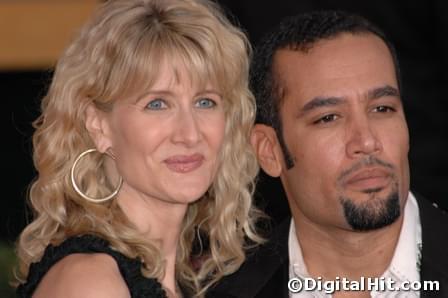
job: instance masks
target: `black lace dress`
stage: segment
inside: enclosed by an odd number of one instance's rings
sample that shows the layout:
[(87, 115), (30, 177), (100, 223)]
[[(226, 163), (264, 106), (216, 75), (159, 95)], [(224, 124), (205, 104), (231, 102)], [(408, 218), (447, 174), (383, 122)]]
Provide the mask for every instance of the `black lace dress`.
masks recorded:
[(20, 285), (17, 289), (17, 296), (23, 298), (28, 298), (32, 296), (40, 281), (53, 265), (66, 256), (76, 253), (105, 253), (113, 257), (117, 263), (121, 274), (129, 289), (132, 298), (166, 298), (166, 294), (161, 285), (156, 279), (146, 278), (141, 273), (142, 262), (137, 259), (131, 259), (116, 251), (112, 250), (106, 240), (90, 235), (83, 235), (83, 236), (68, 238), (64, 242), (57, 246), (49, 245), (46, 249), (42, 258), (39, 262), (31, 264), (28, 276), (26, 283)]

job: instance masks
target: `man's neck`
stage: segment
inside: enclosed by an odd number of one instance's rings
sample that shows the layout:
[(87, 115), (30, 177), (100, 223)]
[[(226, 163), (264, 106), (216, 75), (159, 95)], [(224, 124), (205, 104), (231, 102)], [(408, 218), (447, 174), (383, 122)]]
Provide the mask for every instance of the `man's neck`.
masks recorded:
[(403, 215), (394, 223), (384, 228), (367, 232), (356, 232), (345, 229), (337, 228), (333, 227), (329, 228), (306, 220), (304, 214), (295, 214), (294, 219), (297, 239), (299, 241), (306, 267), (309, 275), (313, 277), (321, 277), (325, 280), (333, 280), (337, 277), (343, 278), (344, 277), (354, 280), (359, 280), (360, 277), (380, 277), (388, 267), (392, 259), (399, 237), (403, 220)]

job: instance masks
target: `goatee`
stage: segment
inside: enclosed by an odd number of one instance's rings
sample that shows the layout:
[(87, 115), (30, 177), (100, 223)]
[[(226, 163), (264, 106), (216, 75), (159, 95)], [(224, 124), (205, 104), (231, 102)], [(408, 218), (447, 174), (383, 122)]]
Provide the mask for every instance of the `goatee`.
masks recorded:
[(345, 219), (354, 231), (369, 231), (379, 229), (394, 223), (400, 216), (401, 212), (399, 194), (396, 187), (385, 199), (375, 197), (377, 194), (369, 194), (373, 197), (365, 202), (357, 204), (350, 198), (343, 197), (339, 198), (343, 208)]

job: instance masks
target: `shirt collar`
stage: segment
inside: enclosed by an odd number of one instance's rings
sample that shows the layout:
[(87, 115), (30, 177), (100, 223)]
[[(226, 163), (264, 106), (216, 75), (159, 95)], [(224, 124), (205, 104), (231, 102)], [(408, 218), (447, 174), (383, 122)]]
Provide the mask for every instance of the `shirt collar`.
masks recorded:
[(290, 278), (297, 276), (303, 278), (308, 277), (308, 273), (304, 261), (300, 245), (297, 238), (295, 227), (294, 220), (292, 217), (289, 232), (288, 245), (290, 265), (289, 268), (289, 274)]
[[(418, 207), (417, 202), (413, 194), (410, 191), (406, 202), (403, 221), (398, 242), (391, 262), (388, 268), (382, 276), (389, 276), (398, 281), (416, 281), (420, 280), (419, 273), (419, 267), (421, 255), (422, 238), (421, 233), (421, 227)], [(294, 220), (292, 217), (290, 226), (288, 242), (289, 256), (290, 263), (289, 272), (290, 278), (295, 277), (305, 278), (309, 276), (303, 257), (300, 245), (296, 235)]]
[(387, 276), (389, 272), (394, 277), (400, 281), (416, 281), (420, 280), (419, 270), (420, 271), (419, 265), (421, 257), (422, 235), (418, 204), (413, 194), (409, 192), (409, 194), (405, 208), (403, 222), (399, 238), (392, 260), (388, 268), (382, 276)]

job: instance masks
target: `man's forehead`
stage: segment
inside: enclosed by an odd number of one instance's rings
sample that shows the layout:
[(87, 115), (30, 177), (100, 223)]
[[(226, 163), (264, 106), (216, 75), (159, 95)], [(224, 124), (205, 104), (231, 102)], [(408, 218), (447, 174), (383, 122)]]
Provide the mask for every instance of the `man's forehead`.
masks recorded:
[(392, 58), (387, 47), (381, 39), (372, 34), (355, 35), (351, 34), (343, 34), (332, 39), (327, 39), (317, 42), (306, 52), (287, 48), (276, 51), (273, 61), (273, 74), (278, 88), (282, 90), (283, 95), (287, 96), (293, 93), (295, 97), (303, 95), (306, 97), (311, 96), (344, 96), (346, 92), (356, 90), (360, 92), (380, 86), (388, 85), (393, 86), (397, 85), (394, 66)]
[(361, 53), (363, 57), (366, 53), (362, 50), (375, 50), (383, 55), (389, 56), (392, 61), (392, 56), (386, 44), (380, 37), (368, 32), (353, 33), (343, 32), (329, 38), (325, 38), (306, 45), (307, 46), (297, 46), (291, 45), (279, 48), (275, 52), (273, 56), (273, 68), (279, 68), (298, 67), (292, 63), (306, 64), (309, 60), (317, 59), (320, 61), (332, 61), (333, 57), (340, 56), (348, 59), (352, 57), (351, 51)]
[(276, 51), (273, 60), (272, 72), (273, 74), (273, 79), (275, 83), (275, 88), (280, 100), (281, 106), (284, 102), (284, 99), (293, 93), (297, 96), (303, 89), (301, 86), (303, 71), (302, 73), (302, 68), (304, 68), (305, 62), (303, 55), (307, 55), (304, 52), (287, 49), (281, 49)]

